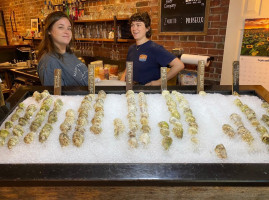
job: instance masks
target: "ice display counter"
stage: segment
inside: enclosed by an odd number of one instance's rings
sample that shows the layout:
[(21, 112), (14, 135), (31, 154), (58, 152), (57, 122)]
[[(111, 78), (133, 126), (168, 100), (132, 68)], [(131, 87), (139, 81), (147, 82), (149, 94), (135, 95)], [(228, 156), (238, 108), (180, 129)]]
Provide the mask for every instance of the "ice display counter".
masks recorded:
[[(62, 186), (84, 186), (88, 185), (103, 186), (178, 186), (210, 186), (268, 186), (269, 180), (269, 163), (50, 163), (32, 164), (0, 164), (0, 186), (7, 186), (38, 185), (45, 186), (53, 185)], [(47, 87), (37, 86), (35, 87), (25, 86), (20, 88), (6, 101), (6, 105), (9, 109), (11, 113), (18, 104), (26, 98), (32, 95), (34, 91), (42, 92), (45, 88), (53, 95), (53, 87)], [(257, 96), (265, 101), (269, 102), (269, 93), (262, 86), (240, 86), (240, 90), (239, 94), (244, 94)], [(62, 87), (62, 95), (84, 95), (88, 94), (87, 87)], [(230, 86), (205, 86), (206, 93), (218, 93), (228, 95), (232, 94)], [(125, 87), (121, 86), (116, 87), (102, 86), (98, 86), (95, 91), (103, 90), (108, 94), (121, 94), (125, 93)], [(160, 93), (160, 87), (134, 86), (133, 90), (137, 93), (142, 91), (146, 94), (155, 93)], [(183, 86), (185, 87), (169, 86), (168, 91), (176, 90), (183, 93), (192, 94), (196, 94), (196, 88), (193, 86)]]

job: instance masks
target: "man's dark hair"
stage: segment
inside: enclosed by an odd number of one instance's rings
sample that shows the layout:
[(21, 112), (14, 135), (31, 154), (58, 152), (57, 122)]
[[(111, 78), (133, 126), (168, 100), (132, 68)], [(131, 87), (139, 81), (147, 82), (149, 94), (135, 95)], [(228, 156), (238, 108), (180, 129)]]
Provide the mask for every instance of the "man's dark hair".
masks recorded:
[(151, 29), (150, 24), (151, 26), (151, 20), (149, 14), (146, 12), (142, 12), (144, 13), (136, 13), (131, 16), (129, 22), (131, 26), (132, 21), (133, 22), (144, 22), (145, 26), (145, 27), (149, 29), (146, 33), (146, 36), (147, 38), (151, 37)]

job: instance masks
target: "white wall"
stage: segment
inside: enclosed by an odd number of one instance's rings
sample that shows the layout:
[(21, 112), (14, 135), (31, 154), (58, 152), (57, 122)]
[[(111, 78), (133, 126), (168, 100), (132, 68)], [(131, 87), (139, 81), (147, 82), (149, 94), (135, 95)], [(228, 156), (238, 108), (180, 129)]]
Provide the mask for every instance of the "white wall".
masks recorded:
[(222, 70), (221, 79), (221, 85), (232, 85), (232, 65), (233, 61), (239, 61), (241, 47), (242, 37), (244, 29), (244, 23), (245, 19), (252, 18), (269, 18), (269, 0), (230, 0), (228, 19), (227, 26), (225, 42), (224, 51)]

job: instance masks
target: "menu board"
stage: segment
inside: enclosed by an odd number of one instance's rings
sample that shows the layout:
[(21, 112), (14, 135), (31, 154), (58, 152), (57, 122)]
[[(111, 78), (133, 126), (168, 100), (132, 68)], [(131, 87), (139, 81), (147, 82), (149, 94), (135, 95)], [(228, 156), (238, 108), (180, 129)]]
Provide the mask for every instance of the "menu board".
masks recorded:
[(159, 33), (162, 34), (188, 35), (204, 35), (207, 33), (208, 21), (209, 6), (210, 2), (209, 0), (159, 0), (160, 5), (159, 20)]

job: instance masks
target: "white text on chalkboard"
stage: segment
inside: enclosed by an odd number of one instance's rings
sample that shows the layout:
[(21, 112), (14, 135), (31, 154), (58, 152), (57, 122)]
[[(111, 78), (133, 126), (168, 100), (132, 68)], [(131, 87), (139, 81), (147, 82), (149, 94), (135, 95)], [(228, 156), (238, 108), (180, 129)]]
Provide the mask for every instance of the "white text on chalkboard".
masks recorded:
[(186, 20), (186, 24), (191, 24), (204, 23), (204, 17), (187, 17)]
[(164, 4), (164, 8), (173, 9), (171, 8), (175, 9), (176, 8), (176, 4), (172, 4), (173, 2), (173, 0), (166, 0), (166, 3)]
[(164, 25), (172, 24), (176, 24), (177, 23), (177, 19), (175, 18), (170, 18), (172, 19), (166, 18), (164, 20)]

